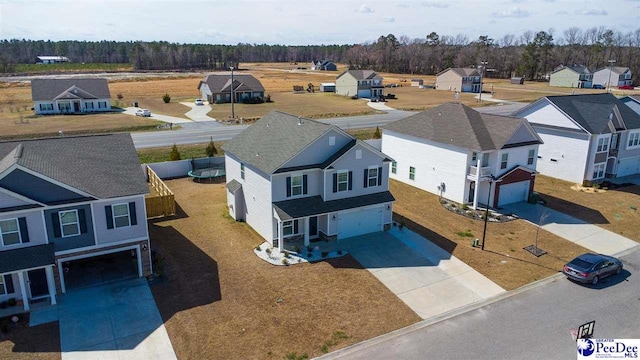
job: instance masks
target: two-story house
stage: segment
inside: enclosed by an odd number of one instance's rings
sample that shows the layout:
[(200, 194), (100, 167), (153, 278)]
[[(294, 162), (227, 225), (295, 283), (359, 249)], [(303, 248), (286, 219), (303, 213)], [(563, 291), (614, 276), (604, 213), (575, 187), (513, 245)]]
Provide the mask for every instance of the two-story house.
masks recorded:
[[(144, 196), (148, 189), (130, 134), (85, 136), (0, 142), (0, 302), (13, 298), (21, 301), (26, 311), (33, 301), (49, 301), (56, 304), (56, 294), (71, 288), (89, 285), (92, 281), (82, 276), (88, 273), (109, 274), (115, 279), (121, 276), (145, 276), (151, 273), (150, 248)], [(91, 260), (104, 260), (101, 264), (92, 267)]]
[(53, 114), (107, 112), (111, 111), (110, 93), (107, 80), (103, 78), (71, 78), (69, 79), (33, 79), (31, 82), (32, 100), (34, 101), (34, 108), (35, 114)]
[(337, 127), (277, 111), (272, 111), (224, 145), (228, 208), (231, 216), (237, 221), (245, 221), (268, 242), (274, 247), (282, 249), (290, 244), (298, 242), (306, 246), (315, 239), (328, 240), (342, 239), (383, 230), (390, 227), (394, 198), (388, 190), (389, 159), (383, 154), (364, 142), (357, 140)]
[(356, 96), (359, 98), (368, 98), (372, 99), (384, 95), (383, 78), (373, 71), (371, 70), (348, 70), (338, 75), (336, 79), (336, 94), (347, 96)]
[(436, 75), (436, 89), (441, 90), (465, 92), (479, 93), (481, 90), (482, 75), (476, 68), (449, 68), (444, 70)]
[(579, 65), (567, 66), (563, 66), (561, 65), (554, 70), (550, 75), (549, 85), (552, 86), (562, 87), (583, 88), (591, 88), (593, 83), (593, 75), (586, 66)]
[(605, 67), (597, 70), (593, 73), (593, 84), (603, 85), (605, 87), (631, 86), (633, 82), (632, 78), (632, 74), (631, 70), (627, 67)]
[(606, 178), (620, 177), (640, 173), (640, 115), (611, 93), (600, 94), (555, 96), (544, 97), (517, 111), (512, 115), (527, 119), (545, 143), (540, 146), (537, 169), (541, 174), (575, 183), (586, 184), (602, 181)]
[(542, 141), (526, 120), (513, 117), (483, 114), (459, 103), (448, 103), (393, 122), (383, 127), (382, 142), (382, 151), (393, 158), (390, 177), (397, 180), (462, 204), (468, 204), (475, 209), (481, 203), (496, 207), (516, 202), (526, 201), (533, 190), (535, 179), (538, 148)]

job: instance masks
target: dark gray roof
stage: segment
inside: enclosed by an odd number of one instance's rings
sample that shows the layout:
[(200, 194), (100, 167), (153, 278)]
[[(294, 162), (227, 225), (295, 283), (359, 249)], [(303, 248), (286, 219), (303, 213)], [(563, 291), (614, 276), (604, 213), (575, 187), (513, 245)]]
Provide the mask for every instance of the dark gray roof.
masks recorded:
[(399, 133), (413, 136), (444, 144), (449, 144), (469, 149), (482, 151), (502, 149), (518, 128), (525, 125), (537, 139), (536, 143), (543, 143), (525, 119), (498, 115), (482, 114), (464, 105), (457, 103), (447, 103), (432, 109), (398, 120), (383, 127), (384, 129)]
[(611, 69), (611, 71), (617, 74), (623, 74), (631, 70), (627, 67), (603, 67), (593, 72), (595, 73), (603, 70), (607, 70)]
[(316, 196), (277, 202), (273, 204), (274, 208), (281, 220), (287, 220), (339, 211), (395, 201), (395, 197), (388, 191), (377, 193), (329, 201), (324, 201), (321, 196)]
[(377, 78), (381, 78), (381, 77), (377, 75), (377, 73), (371, 70), (347, 70), (336, 77), (338, 78), (342, 76), (347, 73), (351, 74), (355, 79), (360, 80), (372, 79)]
[(435, 76), (439, 76), (450, 70), (462, 77), (469, 76), (480, 76), (480, 72), (475, 68), (449, 68), (442, 71)]
[(234, 179), (232, 180), (226, 184), (226, 188), (232, 193), (236, 192), (236, 191), (242, 187), (241, 183)]
[(622, 127), (628, 129), (636, 129), (640, 128), (640, 115), (636, 113), (627, 106), (619, 99), (610, 93), (603, 93), (599, 94), (574, 95), (556, 96), (547, 96), (546, 99), (555, 105), (591, 134), (609, 133), (608, 125), (610, 121), (609, 116), (612, 112), (619, 112), (623, 123)]
[(590, 74), (590, 73), (589, 69), (585, 66), (581, 65), (576, 65), (566, 66), (562, 65), (558, 67), (551, 73), (555, 73), (564, 69), (567, 68), (579, 74)]
[(68, 137), (0, 142), (0, 164), (13, 163), (53, 179), (98, 198), (111, 198), (148, 193), (148, 187), (130, 134), (126, 133), (115, 134)]
[(272, 174), (277, 170), (287, 161), (300, 152), (307, 146), (334, 127), (334, 126), (274, 110), (269, 113), (245, 130), (223, 145), (223, 149), (245, 163), (253, 166), (267, 174)]
[[(231, 90), (231, 72), (224, 72), (222, 73), (215, 73), (209, 74), (199, 83), (198, 88), (199, 89), (202, 83), (206, 83), (209, 87), (212, 93), (220, 93), (228, 91), (229, 93)], [(263, 92), (265, 89), (259, 80), (252, 75), (234, 72), (234, 91), (242, 90), (247, 91)]]
[[(33, 79), (31, 82), (32, 96), (32, 100), (37, 101), (41, 101), (52, 100), (58, 96), (71, 97), (71, 94), (78, 95), (82, 94), (81, 98), (86, 98), (107, 99), (111, 97), (106, 79), (100, 78), (71, 78), (69, 79)], [(72, 91), (77, 89), (77, 94)], [(69, 94), (63, 95), (66, 91)], [(75, 85), (76, 89), (72, 89)]]
[(24, 247), (11, 250), (0, 251), (0, 273), (4, 273), (52, 265), (55, 263), (54, 244), (45, 244), (34, 246)]

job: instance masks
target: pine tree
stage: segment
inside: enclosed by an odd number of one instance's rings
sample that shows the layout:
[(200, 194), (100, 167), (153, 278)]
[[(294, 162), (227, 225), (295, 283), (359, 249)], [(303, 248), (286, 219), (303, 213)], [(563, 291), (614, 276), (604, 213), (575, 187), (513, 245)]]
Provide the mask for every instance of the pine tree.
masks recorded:
[(377, 126), (373, 136), (374, 139), (381, 139), (381, 132), (378, 126)]
[(208, 157), (212, 157), (216, 155), (218, 152), (212, 139), (212, 136), (211, 139), (205, 150)]
[(170, 155), (170, 160), (173, 161), (181, 160), (181, 156), (175, 143), (174, 142)]

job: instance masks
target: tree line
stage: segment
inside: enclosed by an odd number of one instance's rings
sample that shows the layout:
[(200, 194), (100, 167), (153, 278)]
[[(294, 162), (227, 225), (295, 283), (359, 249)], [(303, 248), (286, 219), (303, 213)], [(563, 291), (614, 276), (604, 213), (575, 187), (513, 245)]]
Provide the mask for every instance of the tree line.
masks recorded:
[(574, 26), (557, 35), (553, 29), (545, 31), (527, 31), (519, 35), (507, 34), (498, 40), (483, 34), (471, 41), (466, 35), (442, 35), (432, 32), (421, 38), (397, 37), (391, 34), (381, 36), (374, 42), (349, 45), (317, 45), (295, 46), (259, 44), (216, 45), (208, 44), (182, 44), (159, 41), (153, 42), (131, 41), (126, 42), (106, 41), (93, 42), (85, 41), (0, 40), (0, 72), (12, 72), (15, 64), (33, 63), (38, 55), (55, 55), (66, 56), (76, 63), (130, 63), (135, 70), (214, 70), (225, 69), (243, 62), (282, 62), (305, 63), (320, 59), (325, 59), (348, 64), (350, 68), (399, 73), (432, 75), (450, 67), (466, 67), (484, 64), (487, 76), (505, 78), (513, 76), (524, 76), (530, 80), (542, 79), (557, 66), (578, 64), (587, 66), (592, 71), (609, 65), (609, 60), (616, 60), (615, 66), (627, 66), (636, 74), (640, 74), (640, 29), (624, 32), (601, 27), (582, 29)]

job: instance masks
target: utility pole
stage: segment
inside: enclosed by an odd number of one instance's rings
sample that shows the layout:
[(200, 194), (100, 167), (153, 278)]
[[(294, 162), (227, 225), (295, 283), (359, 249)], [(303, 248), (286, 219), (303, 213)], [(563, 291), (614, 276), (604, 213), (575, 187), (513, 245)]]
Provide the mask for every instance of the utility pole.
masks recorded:
[(231, 84), (230, 88), (231, 102), (232, 119), (235, 119), (234, 104), (234, 80), (233, 76), (234, 66), (230, 66), (231, 74)]
[(609, 61), (608, 59), (610, 73), (609, 76), (608, 87), (609, 85), (609, 92), (611, 92), (611, 84), (612, 68), (613, 64), (617, 61), (616, 60), (610, 59)]
[(491, 193), (491, 188), (494, 181), (494, 179), (493, 175), (491, 175), (489, 181), (489, 189), (487, 198), (486, 211), (485, 210), (484, 226), (482, 242), (481, 249), (484, 250), (485, 244), (486, 233), (488, 220), (489, 210), (489, 205)]
[(484, 76), (486, 65), (489, 63), (486, 61), (481, 61), (480, 63), (482, 64), (481, 71), (480, 85), (479, 102), (482, 102), (482, 96), (483, 86)]

